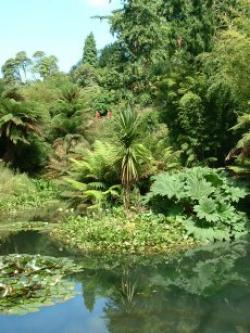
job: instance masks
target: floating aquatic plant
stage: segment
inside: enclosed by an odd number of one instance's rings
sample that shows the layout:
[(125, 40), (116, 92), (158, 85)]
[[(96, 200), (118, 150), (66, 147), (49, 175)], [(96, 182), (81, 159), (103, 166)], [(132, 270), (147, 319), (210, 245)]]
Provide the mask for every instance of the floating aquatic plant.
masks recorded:
[(72, 260), (65, 258), (59, 258), (47, 257), (38, 255), (34, 256), (28, 255), (9, 255), (0, 257), (0, 313), (11, 314), (25, 314), (31, 312), (38, 311), (40, 307), (52, 305), (58, 302), (63, 302), (73, 297), (76, 292), (73, 283), (65, 278), (69, 275), (82, 270), (80, 266), (75, 264)]

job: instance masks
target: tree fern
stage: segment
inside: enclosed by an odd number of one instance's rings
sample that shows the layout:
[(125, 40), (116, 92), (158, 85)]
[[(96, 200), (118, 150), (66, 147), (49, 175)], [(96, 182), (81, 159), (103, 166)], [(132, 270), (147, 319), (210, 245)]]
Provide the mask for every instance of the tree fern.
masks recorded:
[(14, 158), (15, 151), (18, 150), (18, 144), (29, 145), (31, 141), (30, 134), (42, 136), (41, 125), (43, 121), (43, 116), (41, 116), (41, 111), (37, 104), (29, 102), (18, 102), (12, 99), (5, 98), (0, 100), (0, 139), (4, 142), (5, 150), (3, 154), (2, 159), (6, 162), (13, 162)]

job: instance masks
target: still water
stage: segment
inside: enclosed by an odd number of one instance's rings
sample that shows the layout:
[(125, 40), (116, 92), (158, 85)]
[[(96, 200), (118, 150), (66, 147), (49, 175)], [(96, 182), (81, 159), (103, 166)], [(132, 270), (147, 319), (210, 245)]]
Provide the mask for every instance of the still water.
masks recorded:
[(228, 245), (220, 244), (210, 247), (189, 250), (179, 255), (147, 258), (137, 257), (107, 257), (103, 258), (70, 253), (56, 244), (45, 234), (34, 232), (22, 232), (18, 234), (6, 237), (0, 243), (0, 255), (16, 253), (37, 254), (58, 257), (72, 257), (84, 267), (83, 271), (72, 276), (77, 293), (75, 297), (64, 303), (42, 308), (37, 312), (21, 316), (0, 314), (0, 333), (154, 333), (250, 333), (250, 327), (250, 243), (246, 241)]

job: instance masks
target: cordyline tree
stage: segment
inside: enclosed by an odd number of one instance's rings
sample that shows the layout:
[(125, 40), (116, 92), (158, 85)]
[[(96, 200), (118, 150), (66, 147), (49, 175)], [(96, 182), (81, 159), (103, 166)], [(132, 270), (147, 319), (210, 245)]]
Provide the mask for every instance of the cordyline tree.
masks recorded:
[(117, 159), (116, 163), (120, 172), (120, 176), (121, 182), (124, 188), (124, 205), (126, 209), (130, 209), (130, 198), (132, 190), (136, 184), (147, 172), (151, 164), (151, 152), (142, 144), (142, 122), (138, 113), (128, 107), (120, 112), (118, 121), (115, 129), (117, 142), (116, 147), (117, 155)]

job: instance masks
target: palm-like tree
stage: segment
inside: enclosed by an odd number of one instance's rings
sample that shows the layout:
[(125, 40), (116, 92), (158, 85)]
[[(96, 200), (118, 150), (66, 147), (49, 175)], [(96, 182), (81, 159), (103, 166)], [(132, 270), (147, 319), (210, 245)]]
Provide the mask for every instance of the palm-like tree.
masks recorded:
[(40, 126), (41, 122), (41, 117), (37, 108), (33, 103), (31, 103), (20, 101), (19, 102), (12, 99), (2, 99), (0, 102), (0, 139), (2, 143), (3, 150), (2, 155), (2, 159), (6, 162), (11, 162), (13, 161), (15, 149), (18, 144), (30, 144), (29, 139), (29, 134), (33, 133), (41, 135), (41, 130)]
[(76, 199), (78, 196), (82, 203), (82, 199), (93, 202), (91, 207), (102, 207), (104, 202), (110, 197), (118, 199), (120, 196), (120, 184), (122, 184), (124, 191), (124, 205), (127, 210), (130, 206), (131, 191), (137, 182), (144, 177), (148, 176), (152, 160), (151, 152), (141, 143), (142, 139), (142, 122), (138, 114), (129, 108), (120, 113), (113, 129), (115, 139), (113, 143), (96, 141), (92, 150), (86, 150), (84, 156), (84, 160), (73, 160), (72, 172), (69, 172), (69, 177), (65, 178), (66, 182), (71, 185), (74, 192), (72, 198)]
[(150, 151), (141, 143), (142, 135), (142, 123), (138, 113), (129, 108), (121, 111), (119, 118), (118, 125), (116, 129), (117, 133), (118, 145), (118, 157), (117, 162), (120, 169), (120, 174), (121, 182), (124, 187), (124, 205), (127, 210), (130, 206), (130, 197), (131, 191), (133, 187), (140, 178), (144, 176), (150, 165), (151, 160), (152, 160)]

